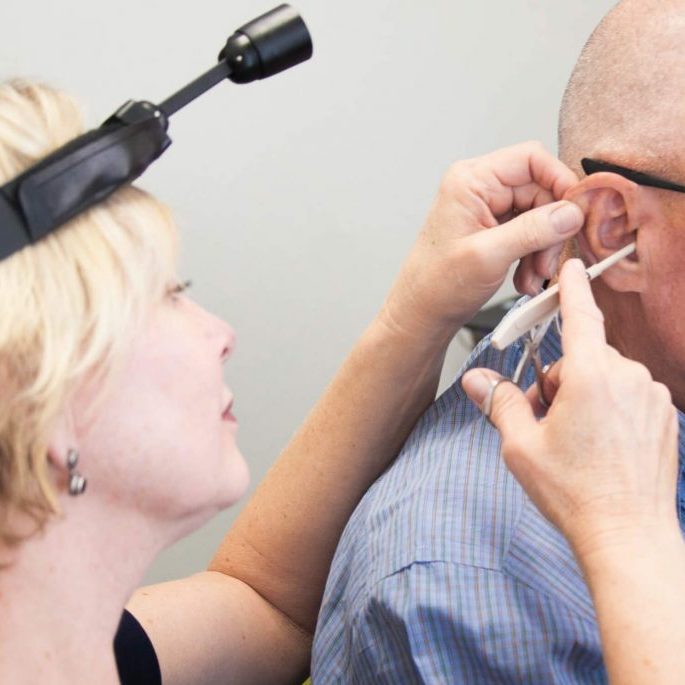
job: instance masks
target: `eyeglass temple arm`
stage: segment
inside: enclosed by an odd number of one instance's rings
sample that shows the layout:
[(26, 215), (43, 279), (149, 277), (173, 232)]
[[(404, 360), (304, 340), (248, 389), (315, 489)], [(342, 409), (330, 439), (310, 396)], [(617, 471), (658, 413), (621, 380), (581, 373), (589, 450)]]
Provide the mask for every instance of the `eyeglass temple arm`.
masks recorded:
[(588, 175), (601, 172), (614, 173), (634, 182), (640, 185), (678, 192), (685, 193), (685, 186), (648, 174), (617, 165), (587, 158), (581, 159), (581, 165), (584, 171)]

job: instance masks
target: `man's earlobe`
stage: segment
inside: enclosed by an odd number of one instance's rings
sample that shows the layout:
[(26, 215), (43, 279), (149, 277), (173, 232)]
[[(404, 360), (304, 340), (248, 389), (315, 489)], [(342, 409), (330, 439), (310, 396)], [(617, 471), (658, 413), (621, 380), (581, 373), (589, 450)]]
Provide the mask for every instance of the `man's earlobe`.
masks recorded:
[[(633, 242), (637, 242), (639, 228), (647, 219), (644, 213), (643, 189), (632, 181), (612, 173), (597, 173), (585, 178), (567, 192), (565, 198), (574, 202), (582, 208), (586, 216), (585, 226), (577, 237), (580, 256), (588, 266), (601, 261)], [(602, 275), (602, 280), (612, 289), (621, 292), (636, 292), (641, 290), (645, 284), (643, 266), (639, 260), (639, 246), (635, 254), (623, 260)]]

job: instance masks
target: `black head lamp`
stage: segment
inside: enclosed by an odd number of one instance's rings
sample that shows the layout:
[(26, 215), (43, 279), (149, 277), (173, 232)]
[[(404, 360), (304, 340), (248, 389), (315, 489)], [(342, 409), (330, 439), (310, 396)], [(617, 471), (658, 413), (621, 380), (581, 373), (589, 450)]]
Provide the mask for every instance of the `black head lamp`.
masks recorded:
[(311, 37), (304, 22), (290, 5), (282, 5), (241, 27), (229, 37), (219, 56), (219, 63), (201, 76), (158, 105), (143, 101), (128, 101), (99, 127), (76, 138), (0, 188), (0, 260), (39, 240), (75, 216), (103, 200), (119, 188), (138, 178), (172, 143), (167, 134), (169, 118), (180, 109), (227, 77), (235, 83), (246, 83), (271, 76), (309, 59), (312, 54)]

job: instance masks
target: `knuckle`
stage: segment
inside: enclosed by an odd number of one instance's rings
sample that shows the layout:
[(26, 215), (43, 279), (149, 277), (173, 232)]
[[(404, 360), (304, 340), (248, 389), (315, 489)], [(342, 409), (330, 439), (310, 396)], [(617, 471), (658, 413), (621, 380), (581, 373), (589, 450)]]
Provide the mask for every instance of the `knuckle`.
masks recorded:
[(508, 436), (502, 440), (501, 451), (507, 462), (508, 462), (512, 459), (516, 459), (518, 455), (522, 452), (520, 440), (513, 436)]
[(459, 264), (468, 264), (468, 271), (469, 275), (482, 275), (487, 273), (491, 270), (492, 252), (490, 245), (487, 239), (487, 234), (481, 232), (468, 240), (464, 240), (460, 248), (459, 252), (455, 252), (451, 256), (454, 261), (454, 267), (457, 268)]
[(439, 192), (444, 195), (450, 195), (463, 185), (471, 167), (467, 160), (453, 162), (443, 174), (439, 186)]
[(606, 388), (608, 383), (608, 378), (601, 368), (601, 366), (590, 365), (580, 360), (569, 361), (565, 370), (570, 380), (570, 385), (581, 388), (594, 387), (596, 383), (601, 388)]
[(646, 385), (654, 385), (653, 379), (651, 374), (647, 367), (638, 362), (630, 360), (629, 362), (635, 382), (641, 386)]
[(648, 368), (639, 362), (629, 359), (614, 351), (606, 366), (606, 374), (607, 382), (611, 382), (620, 392), (637, 396), (648, 396), (656, 398), (662, 392), (656, 390), (656, 386), (661, 384), (655, 383)]
[(501, 383), (495, 388), (492, 400), (491, 420), (498, 426), (500, 421), (510, 412), (514, 405), (516, 400), (516, 389), (512, 382), (505, 381)]
[(537, 139), (533, 139), (528, 141), (527, 141), (526, 145), (532, 150), (541, 151), (547, 152), (547, 148), (543, 142)]
[(592, 301), (574, 304), (574, 315), (589, 319), (594, 322), (600, 323), (603, 325), (605, 321), (604, 315), (597, 305)]
[(653, 382), (653, 390), (657, 401), (665, 405), (672, 405), (673, 400), (671, 391), (665, 384), (657, 382)]
[(541, 141), (536, 139), (531, 139), (516, 146), (521, 152), (529, 156), (542, 154), (545, 155), (549, 155), (546, 145)]
[(523, 214), (518, 220), (519, 222), (518, 240), (523, 254), (528, 254), (538, 249), (540, 230), (540, 224), (539, 217), (534, 213)]

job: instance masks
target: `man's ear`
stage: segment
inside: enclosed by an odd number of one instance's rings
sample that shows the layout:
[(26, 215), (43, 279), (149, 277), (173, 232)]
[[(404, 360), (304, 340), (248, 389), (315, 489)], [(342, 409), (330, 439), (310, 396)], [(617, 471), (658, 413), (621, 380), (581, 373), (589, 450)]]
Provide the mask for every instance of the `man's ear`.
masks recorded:
[(602, 172), (588, 176), (566, 192), (564, 199), (577, 203), (585, 213), (586, 219), (584, 227), (577, 238), (580, 255), (588, 266), (601, 261), (632, 242), (636, 242), (638, 246), (636, 252), (605, 272), (601, 277), (610, 288), (619, 292), (641, 292), (646, 285), (646, 264), (640, 259), (639, 236), (640, 229), (649, 223), (653, 210), (643, 189), (637, 184), (614, 173)]

